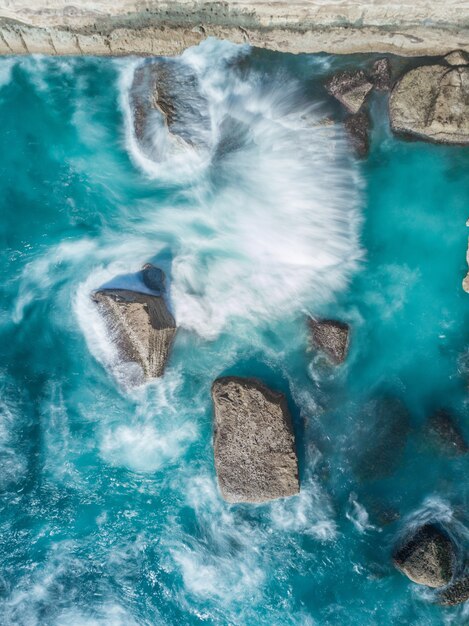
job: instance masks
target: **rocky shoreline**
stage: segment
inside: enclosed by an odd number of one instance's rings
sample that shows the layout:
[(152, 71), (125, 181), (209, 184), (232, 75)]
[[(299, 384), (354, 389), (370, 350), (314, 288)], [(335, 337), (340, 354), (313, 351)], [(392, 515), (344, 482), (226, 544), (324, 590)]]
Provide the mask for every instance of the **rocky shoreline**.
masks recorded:
[(392, 6), (388, 3), (361, 3), (348, 0), (325, 0), (309, 3), (293, 0), (276, 4), (268, 1), (229, 0), (225, 2), (184, 0), (169, 2), (162, 0), (119, 0), (111, 4), (102, 0), (83, 0), (74, 6), (63, 0), (39, 0), (33, 3), (23, 0), (13, 2), (0, 2), (0, 54), (101, 55), (175, 55), (211, 36), (279, 51), (297, 53), (327, 52), (337, 54), (364, 53), (391, 53), (406, 56), (443, 55), (454, 49), (469, 50), (469, 30), (465, 3), (458, 0), (436, 3), (425, 0), (410, 2), (404, 0)]

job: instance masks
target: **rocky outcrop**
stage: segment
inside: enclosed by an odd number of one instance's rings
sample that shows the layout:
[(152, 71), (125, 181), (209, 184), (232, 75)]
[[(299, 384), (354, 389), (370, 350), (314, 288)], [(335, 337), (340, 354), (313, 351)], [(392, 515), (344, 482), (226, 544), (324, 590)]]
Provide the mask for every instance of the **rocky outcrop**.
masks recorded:
[(208, 111), (208, 102), (200, 92), (198, 80), (193, 70), (183, 62), (170, 59), (159, 59), (149, 63), (145, 63), (136, 69), (130, 92), (130, 98), (133, 115), (134, 129), (136, 137), (148, 156), (159, 158), (155, 151), (164, 149), (165, 141), (158, 137), (158, 129), (164, 124), (174, 138), (187, 144), (198, 147), (207, 145), (209, 140), (210, 122)]
[(362, 70), (354, 71), (342, 71), (335, 74), (327, 81), (326, 86), (327, 91), (339, 101), (350, 113), (354, 114), (358, 113), (365, 101), (368, 94), (373, 87), (373, 85)]
[(450, 53), (444, 57), (446, 62), (451, 66), (455, 66), (468, 65), (469, 63), (469, 54), (468, 54), (462, 50), (455, 50)]
[(390, 101), (390, 112), (391, 126), (394, 132), (407, 134), (422, 139), (441, 143), (462, 144), (469, 144), (469, 66), (428, 65), (415, 68), (404, 74), (392, 91)]
[(412, 2), (352, 2), (348, 0), (324, 0), (320, 2), (255, 0), (235, 0), (215, 1), (179, 0), (172, 2), (165, 0), (82, 0), (72, 3), (62, 0), (12, 0), (0, 3), (0, 54), (40, 53), (58, 55), (70, 54), (115, 55), (129, 54), (152, 55), (175, 55), (211, 36), (264, 48), (294, 53), (309, 52), (325, 52), (343, 54), (372, 51), (417, 56), (446, 54), (457, 47), (469, 50), (469, 35), (461, 0), (448, 0), (438, 3), (433, 0), (416, 0)]
[(366, 157), (369, 151), (369, 141), (370, 117), (367, 111), (361, 111), (357, 114), (348, 116), (344, 121), (344, 126), (351, 145), (358, 157), (362, 158)]
[(455, 560), (454, 546), (447, 534), (433, 524), (427, 524), (421, 527), (396, 550), (393, 555), (393, 561), (396, 567), (411, 580), (416, 583), (436, 588), (441, 587), (449, 583), (453, 575)]
[(329, 319), (317, 320), (310, 317), (309, 324), (313, 346), (324, 353), (332, 363), (337, 365), (344, 362), (348, 353), (349, 343), (349, 326), (345, 323), (338, 321)]
[(175, 321), (167, 306), (163, 296), (152, 295), (121, 289), (104, 289), (94, 293), (92, 297), (96, 303), (110, 332), (110, 336), (116, 347), (120, 361), (124, 363), (137, 363), (142, 370), (145, 380), (162, 376), (176, 331)]
[(215, 465), (221, 494), (225, 500), (232, 503), (241, 502), (260, 503), (297, 494), (299, 490), (298, 467), (294, 435), (291, 418), (284, 395), (270, 389), (256, 379), (232, 377), (216, 379), (212, 386), (212, 396), (214, 408), (214, 447)]
[(444, 606), (451, 606), (461, 604), (469, 600), (469, 575), (466, 575), (451, 583), (442, 590), (437, 593), (436, 598), (437, 603)]
[(375, 89), (379, 91), (387, 91), (391, 89), (392, 85), (392, 79), (391, 64), (388, 58), (383, 58), (376, 60), (373, 64), (370, 75)]
[(463, 434), (454, 417), (446, 410), (442, 409), (437, 411), (433, 414), (429, 418), (426, 430), (427, 437), (432, 444), (442, 453), (448, 456), (460, 456), (466, 454), (469, 450)]

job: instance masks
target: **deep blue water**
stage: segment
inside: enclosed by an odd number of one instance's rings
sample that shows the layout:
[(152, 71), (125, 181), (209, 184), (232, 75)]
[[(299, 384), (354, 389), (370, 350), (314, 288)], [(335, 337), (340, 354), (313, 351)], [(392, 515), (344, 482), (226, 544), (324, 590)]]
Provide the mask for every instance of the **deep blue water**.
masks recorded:
[[(138, 59), (8, 58), (0, 59), (0, 346), (1, 408), (0, 431), (0, 623), (7, 625), (310, 625), (469, 624), (468, 609), (435, 607), (430, 595), (395, 571), (389, 558), (395, 539), (410, 525), (426, 519), (442, 520), (460, 543), (467, 542), (468, 457), (449, 458), (427, 442), (424, 424), (434, 409), (451, 408), (468, 439), (468, 296), (460, 289), (465, 267), (469, 194), (469, 149), (398, 140), (388, 129), (386, 94), (374, 94), (371, 104), (373, 124), (370, 156), (357, 163), (338, 125), (323, 123), (338, 110), (322, 89), (323, 76), (340, 66), (368, 62), (367, 57), (287, 56), (210, 42), (184, 56), (197, 71), (211, 108), (208, 148), (200, 152), (176, 146), (156, 165), (139, 153), (129, 125), (128, 85)], [(287, 394), (295, 425), (300, 459), (301, 495), (262, 506), (224, 504), (218, 493), (213, 461), (210, 384), (225, 373), (256, 376)], [(170, 284), (171, 305), (180, 328), (164, 379), (132, 390), (124, 385), (125, 372), (116, 375), (106, 336), (88, 293), (118, 276), (133, 274), (148, 260), (165, 268)], [(351, 352), (345, 365), (332, 370), (308, 346), (307, 314), (332, 316), (352, 324)], [(369, 401), (382, 394), (397, 396), (408, 409), (408, 419), (379, 422)]]

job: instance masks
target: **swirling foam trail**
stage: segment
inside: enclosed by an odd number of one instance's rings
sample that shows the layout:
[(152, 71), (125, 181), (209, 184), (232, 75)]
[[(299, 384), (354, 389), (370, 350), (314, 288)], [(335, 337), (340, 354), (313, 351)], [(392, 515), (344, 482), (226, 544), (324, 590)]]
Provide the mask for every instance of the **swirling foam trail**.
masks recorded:
[(187, 50), (180, 58), (179, 63), (189, 65), (198, 76), (201, 92), (208, 99), (212, 139), (210, 149), (197, 152), (188, 145), (163, 163), (152, 163), (142, 154), (132, 133), (128, 88), (135, 65), (127, 66), (122, 82), (123, 90), (122, 102), (127, 122), (127, 143), (134, 160), (151, 177), (177, 184), (186, 183), (191, 171), (193, 176), (186, 206), (177, 208), (170, 204), (159, 209), (155, 219), (173, 241), (172, 296), (179, 325), (192, 329), (207, 338), (213, 338), (234, 318), (270, 320), (328, 300), (337, 291), (343, 289), (361, 257), (358, 234), (360, 185), (340, 129), (320, 123), (324, 116), (319, 105), (306, 100), (298, 83), (286, 76), (264, 76), (254, 70), (240, 70), (240, 64), (250, 48), (209, 40), (198, 47)]

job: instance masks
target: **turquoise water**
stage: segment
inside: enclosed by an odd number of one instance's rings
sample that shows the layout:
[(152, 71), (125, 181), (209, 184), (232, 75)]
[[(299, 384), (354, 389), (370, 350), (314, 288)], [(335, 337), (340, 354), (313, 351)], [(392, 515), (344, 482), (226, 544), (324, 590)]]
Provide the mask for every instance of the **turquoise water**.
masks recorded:
[[(443, 609), (431, 604), (431, 596), (395, 571), (389, 559), (394, 540), (408, 526), (424, 519), (442, 520), (460, 543), (467, 542), (468, 458), (443, 456), (424, 438), (425, 419), (438, 407), (452, 408), (467, 437), (468, 309), (461, 282), (464, 275), (469, 195), (469, 150), (398, 140), (389, 132), (385, 94), (372, 96), (372, 148), (367, 161), (356, 163), (339, 128), (322, 122), (339, 110), (321, 88), (323, 76), (346, 63), (367, 63), (366, 57), (285, 56), (210, 42), (184, 56), (196, 68), (211, 106), (210, 147), (202, 152), (178, 148), (157, 165), (141, 155), (129, 128), (128, 85), (138, 60), (15, 58), (0, 60), (1, 352), (0, 492), (0, 623), (28, 625), (172, 625), (178, 624), (287, 625), (469, 624), (467, 608)], [(287, 393), (299, 443), (301, 495), (264, 506), (228, 505), (218, 495), (212, 454), (210, 384), (225, 373), (256, 376)], [(170, 280), (171, 304), (180, 328), (164, 379), (133, 390), (125, 385), (125, 373), (116, 371), (104, 331), (88, 298), (89, 292), (117, 276), (133, 274), (148, 260), (164, 267)], [(344, 319), (352, 325), (351, 352), (345, 366), (331, 371), (308, 346), (307, 313)], [(409, 415), (380, 422), (369, 401), (383, 392), (401, 398)]]

